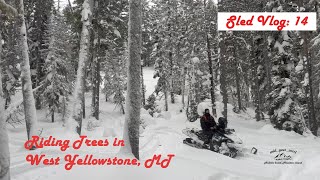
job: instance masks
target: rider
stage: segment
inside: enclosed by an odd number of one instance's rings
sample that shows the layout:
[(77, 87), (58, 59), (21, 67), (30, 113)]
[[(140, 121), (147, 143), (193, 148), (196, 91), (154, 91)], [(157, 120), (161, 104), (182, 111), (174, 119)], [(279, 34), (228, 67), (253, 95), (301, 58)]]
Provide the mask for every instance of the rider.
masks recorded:
[(218, 122), (217, 128), (219, 132), (223, 133), (224, 134), (227, 132), (225, 131), (227, 127), (228, 122), (227, 121), (224, 117), (219, 117)]
[(214, 133), (217, 128), (217, 125), (213, 117), (213, 116), (210, 115), (209, 109), (205, 109), (204, 115), (202, 116), (200, 120), (201, 126), (202, 129), (204, 134), (208, 136), (207, 141), (206, 140), (205, 144), (208, 144)]

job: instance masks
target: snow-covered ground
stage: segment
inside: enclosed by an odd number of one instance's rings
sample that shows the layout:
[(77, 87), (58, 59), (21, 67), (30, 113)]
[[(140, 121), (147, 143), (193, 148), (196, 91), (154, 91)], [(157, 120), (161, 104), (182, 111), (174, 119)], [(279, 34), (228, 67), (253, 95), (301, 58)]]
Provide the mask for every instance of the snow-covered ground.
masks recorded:
[[(181, 143), (186, 136), (180, 131), (187, 127), (200, 127), (200, 122), (187, 122), (185, 113), (180, 112), (181, 103), (169, 104), (169, 112), (164, 114), (161, 118), (153, 118), (143, 111), (142, 116), (147, 125), (145, 129), (141, 128), (140, 149), (141, 163), (155, 154), (176, 154), (169, 167), (165, 169), (154, 167), (147, 169), (142, 166), (76, 166), (70, 171), (65, 171), (63, 163), (57, 166), (32, 166), (25, 161), (27, 154), (45, 154), (49, 157), (63, 156), (68, 153), (81, 155), (92, 154), (99, 158), (116, 157), (128, 157), (118, 153), (119, 148), (113, 147), (101, 147), (83, 148), (79, 150), (69, 150), (62, 152), (57, 148), (47, 148), (30, 151), (25, 150), (23, 146), (26, 139), (25, 125), (21, 124), (15, 128), (9, 126), (10, 149), (11, 155), (11, 175), (13, 180), (69, 180), (73, 179), (80, 180), (92, 179), (97, 180), (108, 179), (155, 180), (172, 179), (195, 180), (240, 180), (287, 179), (302, 179), (315, 180), (320, 178), (320, 140), (310, 135), (303, 136), (290, 132), (274, 130), (267, 122), (257, 122), (253, 119), (254, 113), (250, 108), (246, 113), (236, 114), (232, 112), (232, 107), (229, 108), (229, 127), (235, 129), (238, 136), (243, 140), (244, 146), (243, 151), (237, 158), (233, 159), (210, 151), (193, 148)], [(104, 102), (104, 97), (101, 97), (101, 125), (93, 131), (82, 130), (84, 134), (93, 139), (111, 139), (115, 137), (122, 138), (124, 117), (115, 106), (109, 102)], [(63, 128), (60, 121), (53, 123), (45, 116), (45, 112), (39, 110), (38, 115), (39, 124), (42, 128), (41, 137), (53, 136), (62, 139), (77, 139), (76, 134), (69, 132)], [(275, 149), (292, 149), (297, 153), (292, 155), (293, 161), (302, 162), (302, 164), (265, 164), (266, 161), (274, 161), (275, 154), (269, 153)], [(144, 77), (148, 96), (153, 92), (156, 81), (153, 77), (153, 70), (149, 68), (144, 68)], [(87, 112), (90, 112), (90, 94), (87, 94)], [(218, 113), (222, 112), (222, 104), (217, 102)], [(250, 153), (253, 146), (258, 149), (257, 154)], [(84, 120), (85, 128), (88, 120)], [(177, 97), (177, 102), (180, 102), (180, 97)]]

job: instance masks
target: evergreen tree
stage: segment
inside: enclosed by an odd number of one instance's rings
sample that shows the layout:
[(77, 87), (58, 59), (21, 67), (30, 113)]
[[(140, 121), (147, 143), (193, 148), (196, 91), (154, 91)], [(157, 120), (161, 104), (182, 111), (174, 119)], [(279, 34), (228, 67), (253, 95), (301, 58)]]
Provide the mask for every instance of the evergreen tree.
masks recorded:
[[(3, 92), (2, 81), (2, 31), (3, 24), (2, 19), (2, 17), (0, 17), (0, 160), (1, 158), (0, 165), (0, 179), (3, 180), (10, 180), (10, 161), (9, 144), (9, 140), (7, 131), (6, 126), (6, 121), (4, 117), (5, 105), (5, 100)], [(6, 4), (1, 4), (0, 2), (0, 10), (2, 11), (4, 5), (9, 6)]]
[(44, 91), (42, 93), (42, 99), (44, 100), (44, 104), (48, 106), (49, 116), (50, 114), (52, 118), (52, 122), (54, 122), (54, 113), (58, 110), (67, 106), (65, 103), (68, 98), (69, 93), (71, 93), (72, 84), (74, 75), (72, 65), (68, 60), (70, 57), (70, 51), (72, 47), (67, 43), (70, 39), (70, 37), (67, 24), (65, 24), (64, 18), (57, 12), (52, 15), (51, 21), (49, 26), (50, 32), (47, 34), (50, 34), (50, 40), (48, 50), (48, 54), (45, 60), (45, 66), (44, 66), (46, 74)]
[[(123, 52), (116, 51), (106, 57), (110, 61), (105, 62), (104, 66), (105, 66), (104, 87), (104, 93), (106, 94), (106, 98), (113, 95), (113, 102), (117, 105), (115, 106), (119, 107), (122, 113), (125, 114), (124, 108), (125, 100), (124, 93), (126, 89), (126, 81), (125, 81), (127, 76), (126, 72), (127, 68), (126, 69), (127, 54), (121, 53)], [(117, 57), (118, 54), (125, 54), (119, 56), (121, 57)]]
[[(40, 86), (45, 77), (45, 60), (47, 56), (48, 52), (50, 35), (49, 34), (49, 23), (52, 11), (54, 4), (54, 0), (45, 0), (41, 1), (30, 1), (32, 2), (26, 1), (25, 5), (30, 3), (30, 6), (28, 10), (30, 14), (29, 18), (27, 22), (28, 36), (30, 56), (30, 64), (32, 76), (32, 88), (36, 88)], [(41, 108), (41, 93), (37, 93), (35, 97), (36, 97), (36, 108), (39, 109)]]
[(140, 83), (141, 77), (140, 78), (141, 70), (141, 33), (142, 11), (142, 0), (129, 0), (129, 14), (128, 47), (128, 51), (129, 57), (127, 66), (128, 68), (127, 94), (126, 101), (126, 113), (124, 129), (124, 134), (123, 136), (126, 146), (122, 148), (126, 152), (131, 152), (139, 160), (139, 131), (140, 121), (141, 99), (141, 93), (140, 91), (141, 87)]
[[(271, 122), (279, 129), (292, 130), (299, 133), (303, 133), (305, 130), (305, 119), (303, 113), (305, 106), (301, 102), (303, 89), (299, 84), (302, 80), (297, 77), (295, 71), (299, 69), (299, 64), (304, 63), (295, 56), (293, 49), (293, 42), (294, 32), (281, 31), (272, 33), (268, 38), (270, 49), (272, 56), (272, 91), (267, 95), (270, 105), (269, 113)], [(271, 1), (268, 5), (268, 9), (272, 11), (284, 11), (291, 12), (297, 11), (296, 5), (282, 1)]]
[(68, 128), (73, 128), (73, 121), (74, 119), (77, 123), (77, 132), (80, 136), (81, 133), (82, 123), (84, 105), (85, 79), (87, 62), (89, 58), (89, 53), (88, 55), (90, 37), (89, 30), (89, 26), (90, 28), (92, 17), (91, 19), (93, 1), (91, 0), (86, 0), (83, 2), (82, 19), (83, 24), (82, 28), (81, 39), (80, 43), (79, 60), (77, 75), (75, 87), (74, 92), (74, 98), (73, 98), (71, 119), (69, 120), (68, 124), (70, 127)]
[(22, 62), (21, 63), (21, 78), (22, 86), (23, 102), (25, 119), (26, 123), (27, 135), (28, 139), (32, 139), (32, 136), (37, 135), (37, 119), (35, 103), (35, 99), (33, 94), (31, 76), (29, 58), (29, 48), (27, 40), (27, 32), (24, 14), (24, 5), (23, 7), (24, 2), (23, 0), (19, 0), (18, 6), (19, 20), (18, 19), (20, 34), (19, 39), (20, 45)]

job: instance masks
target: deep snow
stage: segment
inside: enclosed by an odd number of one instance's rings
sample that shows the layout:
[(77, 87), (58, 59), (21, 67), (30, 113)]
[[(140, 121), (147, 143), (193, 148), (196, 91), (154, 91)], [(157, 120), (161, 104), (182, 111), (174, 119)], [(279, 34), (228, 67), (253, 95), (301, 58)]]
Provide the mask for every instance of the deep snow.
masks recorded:
[[(141, 127), (140, 150), (141, 163), (155, 154), (176, 154), (170, 165), (166, 170), (155, 166), (148, 170), (142, 166), (137, 167), (131, 166), (76, 166), (70, 171), (66, 171), (63, 164), (56, 166), (32, 166), (25, 161), (26, 154), (44, 153), (50, 157), (62, 156), (67, 153), (76, 153), (80, 155), (93, 154), (97, 157), (129, 157), (128, 155), (118, 154), (119, 148), (113, 147), (98, 147), (83, 148), (79, 150), (69, 150), (63, 153), (56, 147), (47, 148), (30, 151), (25, 150), (23, 145), (27, 137), (24, 123), (15, 127), (8, 126), (11, 157), (11, 175), (13, 180), (36, 180), (41, 179), (54, 180), (58, 179), (63, 180), (77, 179), (75, 180), (125, 179), (137, 180), (150, 179), (155, 180), (172, 179), (195, 180), (233, 180), (237, 179), (254, 180), (273, 179), (277, 180), (292, 179), (320, 179), (320, 140), (310, 135), (303, 136), (290, 132), (274, 130), (268, 122), (256, 122), (253, 118), (255, 113), (250, 109), (240, 114), (233, 113), (231, 104), (228, 109), (229, 121), (228, 127), (235, 129), (237, 134), (244, 142), (243, 152), (235, 159), (231, 158), (205, 150), (192, 148), (182, 143), (185, 136), (181, 131), (187, 127), (200, 127), (200, 122), (187, 122), (185, 114), (180, 112), (181, 104), (181, 97), (177, 97), (177, 104), (169, 104), (169, 112), (158, 114), (159, 118), (153, 118), (143, 111), (142, 116), (145, 128)], [(112, 138), (116, 137), (121, 138), (123, 129), (124, 116), (116, 109), (114, 104), (104, 102), (104, 97), (101, 97), (101, 120), (100, 127), (96, 127), (94, 131), (82, 130), (88, 137), (98, 139)], [(60, 120), (52, 124), (43, 111), (38, 111), (39, 126), (42, 128), (41, 137), (52, 136), (63, 139), (77, 139), (77, 134), (66, 131)], [(277, 164), (264, 164), (265, 161), (274, 161), (274, 154), (269, 154), (274, 149), (282, 149), (284, 148), (298, 151), (293, 157), (293, 161), (301, 161), (302, 164), (293, 165)], [(157, 81), (153, 78), (153, 68), (144, 68), (144, 77), (148, 96), (153, 92)], [(90, 111), (90, 94), (86, 94), (87, 115)], [(221, 116), (222, 104), (217, 102), (218, 116)], [(250, 153), (252, 147), (256, 147), (259, 152), (255, 155)], [(88, 120), (84, 120), (84, 127), (87, 127)]]

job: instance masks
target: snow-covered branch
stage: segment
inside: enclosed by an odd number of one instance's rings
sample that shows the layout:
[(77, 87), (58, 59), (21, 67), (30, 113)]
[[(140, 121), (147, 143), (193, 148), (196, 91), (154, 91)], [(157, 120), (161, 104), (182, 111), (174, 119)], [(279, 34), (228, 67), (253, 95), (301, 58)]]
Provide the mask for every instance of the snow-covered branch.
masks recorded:
[[(4, 118), (7, 123), (14, 114), (15, 116), (15, 113), (19, 113), (20, 111), (20, 107), (22, 107), (23, 103), (23, 99), (21, 99), (19, 100), (14, 103), (10, 104), (8, 108), (5, 110), (4, 114)], [(45, 84), (43, 84), (37, 87), (32, 90), (33, 92), (34, 93), (40, 89), (42, 87), (47, 85), (47, 83)]]
[(17, 10), (13, 7), (5, 2), (4, 0), (0, 0), (0, 11), (4, 12), (5, 14), (13, 16), (17, 16), (18, 14)]

